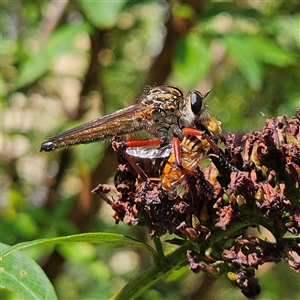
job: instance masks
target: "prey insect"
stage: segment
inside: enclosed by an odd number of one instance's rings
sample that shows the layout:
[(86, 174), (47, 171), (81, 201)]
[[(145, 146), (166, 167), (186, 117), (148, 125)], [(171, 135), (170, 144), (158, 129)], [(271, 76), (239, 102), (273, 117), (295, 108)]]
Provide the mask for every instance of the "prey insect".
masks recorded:
[(174, 152), (169, 157), (163, 170), (161, 180), (163, 190), (167, 190), (170, 195), (175, 193), (177, 187), (181, 185), (183, 186), (187, 184), (187, 182), (191, 176), (198, 178), (202, 177), (198, 170), (200, 164), (202, 160), (208, 157), (210, 152), (214, 155), (219, 156), (224, 156), (220, 148), (216, 144), (222, 137), (222, 130), (219, 122), (211, 117), (200, 124), (207, 129), (204, 131), (198, 129), (188, 128), (183, 129), (185, 136), (181, 142), (177, 137), (173, 141)]

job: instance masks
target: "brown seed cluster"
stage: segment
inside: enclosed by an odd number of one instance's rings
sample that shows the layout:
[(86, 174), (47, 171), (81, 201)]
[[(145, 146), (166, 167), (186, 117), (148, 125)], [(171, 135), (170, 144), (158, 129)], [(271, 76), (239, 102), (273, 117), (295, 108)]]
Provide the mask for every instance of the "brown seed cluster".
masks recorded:
[[(253, 297), (259, 294), (260, 286), (254, 270), (266, 262), (278, 262), (283, 258), (295, 272), (300, 273), (300, 241), (299, 237), (300, 227), (300, 105), (295, 117), (282, 116), (266, 120), (266, 124), (261, 132), (251, 132), (243, 136), (238, 145), (234, 134), (228, 134), (223, 152), (226, 160), (212, 152), (210, 156), (212, 163), (207, 166), (199, 166), (197, 177), (189, 176), (185, 185), (176, 190), (176, 196), (171, 201), (168, 192), (162, 189), (159, 181), (149, 179), (145, 181), (141, 179), (135, 168), (125, 158), (122, 151), (118, 151), (119, 166), (113, 186), (99, 185), (93, 192), (98, 193), (113, 209), (116, 222), (122, 221), (127, 224), (147, 226), (151, 236), (160, 236), (168, 232), (177, 236), (168, 242), (176, 244), (190, 243), (191, 247), (187, 254), (191, 270), (195, 272), (204, 271), (212, 275), (227, 274), (229, 279), (236, 284), (247, 297)], [(247, 228), (261, 226), (267, 228), (275, 239), (275, 243), (247, 234)], [(157, 161), (144, 159), (143, 163), (157, 166)], [(287, 232), (295, 236), (295, 238), (284, 238)], [(162, 169), (166, 158), (159, 162)], [(143, 170), (143, 164), (139, 163), (139, 167)], [(113, 193), (115, 197), (110, 197), (108, 193)]]

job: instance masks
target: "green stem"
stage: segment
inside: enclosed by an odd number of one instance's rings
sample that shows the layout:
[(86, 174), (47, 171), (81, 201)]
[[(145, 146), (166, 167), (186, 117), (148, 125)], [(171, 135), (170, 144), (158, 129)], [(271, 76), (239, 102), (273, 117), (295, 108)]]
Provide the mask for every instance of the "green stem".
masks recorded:
[[(208, 243), (211, 247), (212, 246), (217, 243), (221, 242), (227, 239), (227, 237), (232, 235), (238, 232), (242, 229), (246, 228), (250, 226), (253, 226), (255, 223), (252, 218), (249, 218), (249, 220), (239, 221), (241, 222), (235, 222), (231, 224), (224, 230), (220, 231), (209, 239), (208, 238)], [(255, 225), (256, 227), (259, 225)]]
[(109, 300), (125, 300), (134, 299), (151, 286), (156, 282), (165, 276), (173, 270), (177, 269), (178, 267), (187, 262), (186, 251), (192, 247), (191, 243), (181, 246), (165, 257), (164, 262), (160, 265), (156, 265), (150, 268), (143, 273), (139, 275), (134, 279), (132, 280), (126, 285), (118, 292), (109, 298)]
[(163, 249), (161, 241), (159, 237), (155, 237), (153, 238), (157, 253), (157, 256), (158, 262), (157, 262), (159, 265), (164, 263), (165, 259), (165, 255)]
[[(185, 264), (187, 264), (187, 259), (186, 254), (187, 250), (195, 249), (195, 245), (188, 243), (183, 245), (179, 247), (174, 251), (170, 254), (166, 256), (164, 255), (160, 239), (158, 238), (154, 238), (154, 242), (156, 247), (157, 253), (157, 258), (156, 265), (150, 268), (132, 280), (126, 285), (118, 292), (109, 298), (109, 300), (122, 300), (135, 299), (143, 292), (159, 280), (165, 276), (172, 271)], [(220, 231), (213, 237), (208, 240), (208, 245), (213, 247), (220, 242), (227, 239), (227, 237), (237, 232), (241, 229), (245, 228), (254, 224), (253, 220), (250, 216), (249, 219), (234, 223), (227, 227), (225, 231)]]

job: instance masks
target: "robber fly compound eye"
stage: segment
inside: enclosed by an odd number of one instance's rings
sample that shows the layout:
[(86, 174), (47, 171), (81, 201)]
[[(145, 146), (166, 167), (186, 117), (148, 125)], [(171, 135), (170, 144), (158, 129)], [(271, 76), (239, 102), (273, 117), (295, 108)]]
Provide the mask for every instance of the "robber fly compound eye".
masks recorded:
[(203, 98), (202, 94), (196, 91), (192, 92), (191, 92), (189, 96), (191, 101), (191, 107), (194, 114), (197, 115), (199, 114), (203, 107)]
[(205, 110), (205, 105), (203, 100), (208, 96), (211, 91), (211, 88), (208, 92), (203, 95), (202, 94), (201, 92), (195, 90), (195, 91), (189, 93), (187, 97), (190, 99), (191, 108), (194, 115), (200, 115), (201, 112)]

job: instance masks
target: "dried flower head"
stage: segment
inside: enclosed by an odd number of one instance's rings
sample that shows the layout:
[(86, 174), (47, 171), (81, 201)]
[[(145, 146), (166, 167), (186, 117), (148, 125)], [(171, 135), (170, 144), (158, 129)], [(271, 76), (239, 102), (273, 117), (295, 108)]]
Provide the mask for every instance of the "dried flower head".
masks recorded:
[[(177, 188), (174, 196), (163, 189), (159, 180), (151, 180), (151, 176), (158, 177), (167, 159), (163, 158), (153, 159), (143, 159), (137, 162), (142, 170), (147, 170), (148, 180), (142, 180), (134, 167), (125, 158), (122, 151), (118, 151), (119, 165), (114, 186), (100, 185), (94, 190), (113, 208), (116, 222), (122, 221), (127, 224), (147, 226), (151, 236), (161, 236), (168, 232), (178, 237), (168, 241), (179, 245), (189, 241), (191, 247), (187, 254), (192, 272), (204, 271), (212, 275), (227, 274), (229, 279), (236, 284), (247, 297), (253, 297), (259, 294), (260, 287), (254, 271), (265, 262), (278, 262), (283, 258), (296, 273), (300, 272), (300, 238), (283, 238), (287, 232), (295, 236), (299, 235), (300, 227), (300, 105), (296, 117), (283, 116), (267, 120), (261, 132), (250, 132), (242, 137), (240, 145), (236, 143), (235, 134), (228, 134), (224, 151), (228, 161), (225, 164), (223, 159), (211, 151), (210, 159), (213, 163), (203, 166), (199, 165), (196, 176), (191, 176)], [(276, 244), (254, 236), (248, 236), (246, 231), (248, 227), (260, 227), (266, 227), (274, 236)], [(111, 191), (117, 199), (109, 198)]]

